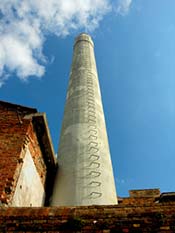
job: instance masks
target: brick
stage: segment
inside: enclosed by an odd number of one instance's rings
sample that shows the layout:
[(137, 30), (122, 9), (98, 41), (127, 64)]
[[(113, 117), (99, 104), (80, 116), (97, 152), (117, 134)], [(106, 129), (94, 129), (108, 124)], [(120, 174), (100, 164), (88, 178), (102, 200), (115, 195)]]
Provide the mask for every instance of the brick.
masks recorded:
[(159, 228), (161, 229), (159, 230), (170, 230), (170, 226), (163, 226)]
[(0, 154), (1, 158), (0, 171), (0, 201), (6, 205), (12, 200), (15, 190), (18, 178), (21, 170), (26, 149), (26, 146), (28, 146), (38, 173), (44, 186), (45, 186), (47, 169), (37, 137), (32, 121), (32, 119), (27, 119), (23, 118), (28, 114), (36, 113), (36, 110), (7, 103), (0, 101)]
[[(139, 206), (125, 205), (111, 206), (100, 206), (99, 208), (93, 207), (89, 208), (89, 213), (87, 207), (77, 207), (71, 208), (67, 207), (61, 208), (57, 207), (25, 208), (14, 208), (6, 207), (0, 208), (0, 233), (4, 228), (4, 222), (8, 233), (12, 228), (18, 231), (41, 232), (41, 230), (47, 232), (63, 232), (61, 233), (72, 232), (70, 226), (74, 228), (74, 233), (76, 228), (81, 232), (98, 232), (107, 233), (122, 232), (126, 233), (133, 232), (173, 232), (174, 228), (175, 207), (175, 203), (151, 203), (153, 204), (145, 203), (145, 205)], [(162, 226), (162, 219), (167, 224)], [(64, 212), (64, 219), (62, 215)]]

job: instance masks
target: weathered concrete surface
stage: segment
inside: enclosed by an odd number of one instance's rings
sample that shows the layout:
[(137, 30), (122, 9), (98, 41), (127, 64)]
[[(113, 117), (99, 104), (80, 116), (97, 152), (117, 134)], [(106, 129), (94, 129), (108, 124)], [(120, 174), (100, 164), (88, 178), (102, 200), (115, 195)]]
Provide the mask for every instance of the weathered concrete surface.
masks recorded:
[(104, 116), (98, 79), (94, 54), (93, 43), (90, 36), (86, 34), (82, 34), (75, 40), (72, 68), (70, 74), (70, 78), (64, 115), (58, 155), (58, 160), (59, 168), (55, 184), (52, 202), (52, 206), (72, 206), (91, 205), (95, 204), (99, 205), (116, 204), (117, 200), (114, 181), (107, 136)]
[(21, 171), (16, 187), (12, 202), (12, 206), (17, 207), (27, 207), (34, 206), (38, 207), (43, 206), (44, 203), (45, 193), (44, 187), (41, 181), (41, 179), (37, 171), (30, 152), (28, 148), (25, 155)]

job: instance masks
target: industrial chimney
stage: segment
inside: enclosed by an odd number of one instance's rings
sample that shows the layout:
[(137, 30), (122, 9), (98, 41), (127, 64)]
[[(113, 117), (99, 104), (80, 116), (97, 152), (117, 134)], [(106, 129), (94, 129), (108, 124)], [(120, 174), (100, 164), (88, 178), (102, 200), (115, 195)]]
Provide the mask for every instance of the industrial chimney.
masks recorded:
[(58, 154), (58, 161), (59, 167), (55, 183), (51, 206), (72, 206), (95, 205), (106, 205), (117, 204), (117, 199), (113, 174), (109, 148), (103, 109), (99, 84), (94, 53), (94, 45), (90, 36), (84, 33), (76, 38), (74, 46), (73, 59), (70, 75), (69, 87), (68, 88), (65, 108)]

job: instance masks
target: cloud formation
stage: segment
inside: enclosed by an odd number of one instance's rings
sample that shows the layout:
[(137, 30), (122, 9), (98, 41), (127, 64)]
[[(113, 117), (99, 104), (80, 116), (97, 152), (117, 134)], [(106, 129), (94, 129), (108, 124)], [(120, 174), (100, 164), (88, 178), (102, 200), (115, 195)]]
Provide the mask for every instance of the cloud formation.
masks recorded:
[(73, 30), (84, 29), (91, 31), (95, 29), (105, 14), (109, 11), (110, 7), (108, 0), (33, 0), (6, 0), (0, 2), (0, 87), (6, 79), (11, 75), (17, 75), (20, 79), (25, 80), (31, 75), (40, 77), (44, 74), (45, 70), (44, 66), (45, 60), (42, 50), (44, 42), (48, 33), (52, 33), (58, 36), (66, 36)]
[(132, 3), (132, 0), (118, 0), (117, 3), (116, 11), (118, 15), (119, 14), (123, 16), (127, 14), (128, 13)]

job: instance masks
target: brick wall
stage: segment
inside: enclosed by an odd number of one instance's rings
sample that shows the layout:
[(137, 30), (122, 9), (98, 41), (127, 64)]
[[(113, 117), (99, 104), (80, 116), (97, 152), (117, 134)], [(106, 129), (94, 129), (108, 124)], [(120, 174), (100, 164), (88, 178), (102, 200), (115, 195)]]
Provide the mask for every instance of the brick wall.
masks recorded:
[(29, 149), (33, 158), (34, 163), (42, 181), (43, 185), (45, 185), (46, 175), (46, 167), (42, 154), (37, 138), (36, 134), (33, 127), (32, 123), (31, 123), (28, 128), (26, 135), (28, 139), (28, 143)]
[(14, 192), (21, 169), (27, 146), (28, 146), (37, 170), (41, 178), (43, 185), (45, 184), (46, 176), (46, 166), (44, 162), (42, 154), (32, 122), (32, 119), (24, 119), (24, 116), (37, 112), (36, 109), (32, 109), (11, 104), (3, 102), (0, 102), (0, 157), (1, 161), (0, 166), (0, 202), (5, 205), (10, 204), (13, 197)]
[(104, 233), (137, 233), (148, 232), (146, 233), (155, 232), (164, 233), (168, 232), (175, 233), (175, 202), (170, 202), (168, 203), (155, 203), (142, 205), (132, 206), (125, 205), (105, 206), (71, 207), (67, 207), (29, 208), (0, 208), (0, 232), (50, 232), (48, 233), (56, 232), (63, 233), (74, 232), (91, 233), (89, 232)]

